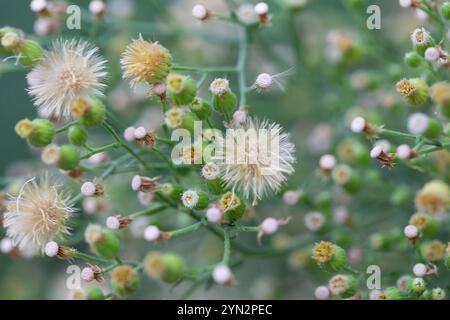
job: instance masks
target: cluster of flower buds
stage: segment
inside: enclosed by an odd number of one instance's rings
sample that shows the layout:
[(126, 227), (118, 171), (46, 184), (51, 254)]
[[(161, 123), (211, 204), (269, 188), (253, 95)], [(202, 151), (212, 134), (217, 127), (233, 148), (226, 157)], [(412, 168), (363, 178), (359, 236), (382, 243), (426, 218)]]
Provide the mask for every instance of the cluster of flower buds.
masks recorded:
[(124, 132), (124, 137), (126, 141), (131, 142), (135, 141), (142, 145), (143, 146), (154, 147), (156, 143), (156, 135), (152, 132), (148, 131), (145, 127), (141, 126), (136, 128), (131, 126), (131, 127), (126, 128)]

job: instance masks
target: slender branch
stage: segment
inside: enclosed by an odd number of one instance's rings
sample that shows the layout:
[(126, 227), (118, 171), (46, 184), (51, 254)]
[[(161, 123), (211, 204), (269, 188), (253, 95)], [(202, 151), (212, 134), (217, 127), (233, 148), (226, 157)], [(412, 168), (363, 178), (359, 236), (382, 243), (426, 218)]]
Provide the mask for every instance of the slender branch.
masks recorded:
[(232, 66), (233, 67), (209, 67), (203, 68), (199, 67), (181, 66), (173, 66), (172, 70), (177, 71), (188, 71), (202, 73), (221, 73), (232, 72), (236, 72), (238, 71), (236, 67)]
[(188, 234), (197, 230), (203, 225), (204, 225), (204, 222), (202, 221), (195, 223), (186, 227), (168, 232), (169, 236), (171, 239), (173, 238), (182, 236)]

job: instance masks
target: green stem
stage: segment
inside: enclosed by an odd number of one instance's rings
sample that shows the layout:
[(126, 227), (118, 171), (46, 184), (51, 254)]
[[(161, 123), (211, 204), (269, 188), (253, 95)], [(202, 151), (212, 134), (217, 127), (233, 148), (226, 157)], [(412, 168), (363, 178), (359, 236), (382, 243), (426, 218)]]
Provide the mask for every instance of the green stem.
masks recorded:
[(227, 265), (229, 264), (231, 253), (231, 245), (229, 228), (228, 227), (224, 227), (223, 234), (224, 242), (223, 257), (221, 263)]
[(246, 232), (259, 232), (259, 226), (238, 226), (237, 225), (236, 230)]
[(390, 136), (401, 137), (415, 140), (417, 138), (416, 135), (405, 133), (397, 131), (386, 129), (382, 128), (379, 133), (381, 135), (386, 135)]
[(60, 127), (55, 130), (55, 134), (58, 134), (63, 132), (67, 130), (73, 125), (77, 124), (79, 122), (77, 121), (74, 121), (70, 122)]
[(164, 204), (159, 204), (149, 208), (136, 212), (130, 215), (129, 214), (129, 218), (134, 219), (142, 216), (146, 216), (155, 214), (160, 212), (166, 209), (168, 207)]
[(88, 262), (95, 263), (107, 263), (108, 261), (108, 260), (80, 252), (75, 252), (74, 257), (74, 258), (78, 258), (84, 260)]
[(185, 235), (195, 231), (199, 229), (204, 223), (205, 222), (201, 221), (196, 223), (195, 223), (186, 227), (168, 232), (170, 238), (173, 238)]
[(237, 65), (238, 75), (238, 83), (239, 87), (240, 97), (239, 104), (240, 102), (240, 108), (244, 108), (246, 105), (246, 63), (247, 59), (248, 39), (248, 32), (249, 32), (247, 28), (243, 28), (240, 35), (239, 40), (239, 49)]
[[(117, 143), (114, 143), (107, 145), (106, 146), (94, 149), (91, 149), (91, 152), (81, 157), (81, 159), (86, 159), (92, 156), (93, 155), (103, 152), (108, 150), (113, 149), (120, 147), (120, 144), (116, 142)], [(85, 147), (87, 147), (86, 145)]]
[(423, 150), (422, 150), (418, 153), (423, 154), (427, 154), (431, 153), (445, 149), (449, 149), (450, 147), (450, 143), (446, 143), (448, 144), (444, 144), (441, 146), (436, 146)]
[(188, 71), (202, 73), (216, 73), (237, 72), (237, 71), (236, 67), (209, 67), (203, 68), (199, 67), (179, 66), (175, 66), (171, 69), (177, 71)]

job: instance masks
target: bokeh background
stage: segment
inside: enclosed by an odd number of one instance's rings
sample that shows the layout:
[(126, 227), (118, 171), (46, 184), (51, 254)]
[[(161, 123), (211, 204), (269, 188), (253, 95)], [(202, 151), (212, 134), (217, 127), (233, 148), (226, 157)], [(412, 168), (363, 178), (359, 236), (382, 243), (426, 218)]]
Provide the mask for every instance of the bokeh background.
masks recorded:
[[(283, 89), (276, 87), (266, 93), (250, 93), (248, 99), (250, 112), (280, 123), (290, 132), (297, 148), (298, 166), (286, 189), (304, 188), (319, 203), (324, 203), (323, 211), (329, 216), (332, 208), (344, 204), (355, 216), (355, 227), (334, 228), (332, 222), (325, 234), (313, 234), (304, 227), (303, 220), (305, 213), (319, 208), (301, 204), (294, 208), (283, 204), (279, 196), (265, 201), (255, 209), (254, 221), (261, 221), (264, 216), (293, 217), (291, 224), (264, 245), (278, 247), (294, 238), (302, 243), (297, 249), (278, 256), (264, 258), (252, 257), (236, 268), (237, 285), (230, 289), (214, 286), (205, 291), (201, 288), (190, 297), (203, 299), (220, 298), (265, 298), (298, 299), (312, 298), (315, 286), (326, 283), (329, 276), (314, 267), (308, 267), (309, 247), (318, 239), (332, 239), (364, 257), (355, 260), (354, 267), (362, 270), (370, 263), (381, 265), (383, 272), (383, 283), (393, 283), (398, 276), (410, 269), (415, 256), (403, 248), (381, 253), (367, 253), (369, 233), (403, 227), (414, 210), (412, 195), (427, 179), (425, 175), (404, 167), (387, 173), (373, 163), (357, 169), (378, 181), (352, 198), (327, 184), (323, 184), (315, 173), (320, 155), (327, 152), (337, 152), (339, 142), (353, 136), (347, 128), (350, 115), (361, 111), (376, 114), (387, 127), (405, 131), (407, 112), (395, 93), (395, 82), (402, 76), (412, 76), (418, 72), (403, 66), (403, 55), (410, 47), (409, 33), (416, 27), (427, 24), (411, 11), (400, 9), (396, 0), (368, 1), (360, 11), (352, 9), (347, 1), (311, 0), (300, 13), (291, 16), (283, 7), (283, 0), (268, 0), (273, 15), (272, 26), (256, 31), (251, 40), (247, 78), (249, 83), (261, 72), (276, 74), (293, 68), (289, 76), (279, 77)], [(130, 92), (127, 84), (120, 81), (119, 56), (127, 43), (141, 32), (146, 38), (159, 41), (171, 51), (177, 64), (195, 66), (226, 66), (235, 64), (237, 53), (236, 28), (225, 22), (213, 21), (202, 24), (193, 19), (190, 12), (193, 4), (202, 3), (215, 11), (226, 13), (226, 4), (220, 0), (112, 0), (107, 2), (109, 9), (107, 20), (94, 27), (86, 9), (89, 1), (71, 1), (83, 7), (82, 29), (78, 31), (62, 30), (63, 37), (93, 37), (109, 62), (110, 75), (108, 93), (109, 107), (126, 123), (143, 122), (156, 125), (161, 118), (158, 104), (145, 99), (141, 92)], [(16, 122), (25, 117), (34, 118), (37, 112), (26, 92), (25, 70), (0, 73), (0, 134), (3, 150), (0, 159), (0, 174), (5, 177), (22, 176), (42, 169), (38, 154), (16, 135), (13, 129)], [(55, 259), (0, 256), (0, 299), (63, 299), (69, 294), (65, 286), (67, 264)], [(204, 230), (181, 239), (177, 239), (155, 249), (181, 253), (192, 266), (220, 259), (222, 244)], [(90, 221), (102, 222), (112, 212), (132, 212), (140, 206), (123, 183), (128, 176), (108, 179), (108, 195), (106, 212), (92, 216), (79, 212), (74, 239), (82, 240), (83, 227)], [(348, 65), (330, 63), (326, 56), (327, 35), (333, 30), (343, 32), (360, 43), (363, 49), (363, 56), (358, 62)], [(28, 34), (32, 34), (36, 15), (29, 10), (29, 1), (2, 1), (0, 13), (0, 26), (9, 25), (23, 29)], [(143, 276), (142, 289), (132, 297), (142, 299), (177, 298), (187, 289), (187, 283), (173, 289)], [(368, 30), (365, 26), (365, 9), (371, 3), (381, 7), (382, 30)], [(148, 245), (125, 233), (124, 256), (138, 257), (149, 250)], [(399, 185), (407, 186), (411, 201), (401, 205), (393, 205), (390, 195)], [(172, 226), (187, 224), (186, 219), (173, 214), (165, 223)], [(374, 87), (366, 86), (361, 91), (354, 88), (369, 75), (375, 79)], [(259, 248), (253, 235), (238, 238), (249, 246)], [(46, 44), (55, 36), (40, 37)], [(361, 138), (362, 144), (370, 149), (370, 144)], [(100, 132), (95, 139), (105, 141)], [(235, 86), (234, 77), (230, 75), (231, 84)], [(209, 75), (206, 84), (214, 78)], [(79, 247), (84, 248), (81, 240)]]

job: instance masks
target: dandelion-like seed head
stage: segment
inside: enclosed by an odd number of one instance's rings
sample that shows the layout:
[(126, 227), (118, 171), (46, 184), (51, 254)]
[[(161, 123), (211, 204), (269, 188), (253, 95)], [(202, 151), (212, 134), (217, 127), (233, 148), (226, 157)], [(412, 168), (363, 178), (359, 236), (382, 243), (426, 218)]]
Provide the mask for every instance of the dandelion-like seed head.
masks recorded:
[(316, 262), (323, 263), (330, 261), (336, 253), (337, 250), (336, 245), (330, 242), (325, 241), (321, 241), (321, 242), (316, 244), (313, 249), (313, 258)]
[(424, 28), (416, 28), (411, 35), (411, 40), (414, 45), (418, 46), (422, 46), (426, 44), (430, 40), (431, 36), (429, 32)]
[(52, 184), (47, 176), (38, 179), (34, 178), (29, 180), (23, 184), (18, 195), (10, 199), (7, 204), (7, 211), (4, 215), (4, 224), (7, 234), (20, 249), (31, 248), (41, 250), (50, 240), (59, 239), (70, 234), (69, 228), (66, 224), (71, 214), (75, 210), (69, 205), (70, 199), (60, 190), (58, 185)]
[(189, 191), (185, 191), (182, 195), (182, 202), (184, 206), (191, 209), (195, 207), (197, 205), (199, 198), (199, 196), (197, 192), (192, 190), (187, 190)]
[(122, 56), (121, 63), (124, 78), (129, 80), (133, 86), (140, 82), (147, 82), (152, 85), (162, 83), (170, 71), (172, 64), (172, 57), (170, 53), (167, 49), (156, 42), (149, 42), (143, 39), (142, 35), (138, 35), (140, 36), (130, 44), (129, 44)]
[(295, 161), (294, 153), (295, 149), (294, 145), (290, 142), (290, 137), (278, 124), (267, 121), (261, 121), (248, 117), (246, 122), (241, 129), (232, 131), (228, 130), (226, 139), (216, 138), (216, 157), (221, 167), (222, 178), (226, 187), (241, 193), (246, 198), (253, 197), (253, 203), (256, 204), (258, 200), (271, 192), (277, 193), (289, 175), (294, 172), (293, 164)]
[(51, 49), (45, 53), (40, 61), (27, 76), (29, 87), (28, 93), (34, 98), (34, 104), (38, 107), (40, 112), (44, 112), (59, 119), (67, 119), (70, 117), (71, 107), (74, 102), (80, 99), (87, 100), (97, 97), (102, 96), (102, 91), (106, 85), (103, 82), (107, 74), (105, 70), (106, 61), (97, 54), (98, 48), (92, 46), (87, 42), (80, 40), (58, 40), (52, 43)]

